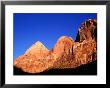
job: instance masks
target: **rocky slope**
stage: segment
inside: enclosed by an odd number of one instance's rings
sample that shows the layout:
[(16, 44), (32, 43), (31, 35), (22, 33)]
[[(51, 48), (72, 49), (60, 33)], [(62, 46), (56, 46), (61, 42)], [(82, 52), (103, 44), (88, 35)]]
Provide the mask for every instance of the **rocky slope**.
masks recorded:
[(25, 53), (25, 54), (17, 58), (14, 62), (14, 66), (18, 67), (16, 68), (20, 68), (25, 72), (34, 73), (43, 71), (43, 70), (47, 69), (46, 64), (44, 63), (46, 63), (44, 58), (48, 55), (49, 51), (41, 42), (38, 41), (28, 49)]
[(14, 75), (97, 75), (97, 61), (93, 61), (93, 62), (86, 64), (81, 65), (75, 68), (63, 69), (51, 69), (38, 73), (33, 73), (25, 72), (18, 68), (14, 67)]
[(52, 50), (49, 51), (41, 42), (37, 42), (24, 53), (24, 55), (22, 55), (19, 57), (14, 61), (14, 65), (16, 68), (20, 68), (22, 71), (30, 73), (37, 73), (42, 72), (46, 70), (53, 69), (66, 69), (75, 68), (83, 64), (87, 64), (96, 60), (97, 58), (97, 21), (93, 19), (90, 19), (82, 23), (78, 31), (78, 33), (75, 41), (70, 37), (66, 36), (62, 36), (60, 37), (55, 45)]

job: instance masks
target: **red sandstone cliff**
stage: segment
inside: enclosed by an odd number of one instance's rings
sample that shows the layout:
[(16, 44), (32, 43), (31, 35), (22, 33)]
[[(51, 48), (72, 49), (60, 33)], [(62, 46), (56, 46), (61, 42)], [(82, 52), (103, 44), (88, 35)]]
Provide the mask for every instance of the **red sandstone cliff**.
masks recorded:
[(80, 27), (75, 41), (70, 37), (66, 36), (62, 36), (60, 37), (55, 45), (52, 50), (49, 51), (41, 42), (37, 42), (31, 47), (22, 55), (17, 58), (14, 62), (14, 66), (18, 68), (21, 68), (24, 72), (33, 73), (37, 73), (42, 72), (46, 70), (58, 68), (60, 69), (64, 69), (75, 68), (83, 64), (87, 64), (97, 59), (97, 40), (97, 21), (93, 19), (90, 19), (82, 23)]

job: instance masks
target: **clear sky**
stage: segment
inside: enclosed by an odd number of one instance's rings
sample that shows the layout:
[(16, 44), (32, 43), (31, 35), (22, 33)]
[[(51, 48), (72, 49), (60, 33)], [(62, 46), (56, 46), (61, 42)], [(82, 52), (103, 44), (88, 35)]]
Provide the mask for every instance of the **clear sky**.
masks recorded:
[(67, 36), (74, 38), (72, 39), (75, 40), (78, 30), (79, 26), (81, 25), (81, 23), (88, 19), (97, 19), (97, 14), (95, 13), (14, 13), (13, 18), (14, 16), (14, 59), (23, 54), (28, 48), (32, 46), (35, 42), (40, 41), (46, 46), (49, 50), (53, 48), (59, 37), (64, 36), (64, 35)]

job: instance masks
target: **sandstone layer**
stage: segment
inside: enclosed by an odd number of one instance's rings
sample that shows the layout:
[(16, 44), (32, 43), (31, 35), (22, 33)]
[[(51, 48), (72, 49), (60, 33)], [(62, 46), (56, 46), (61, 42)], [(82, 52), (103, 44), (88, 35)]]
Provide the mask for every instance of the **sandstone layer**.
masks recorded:
[(54, 46), (52, 50), (48, 50), (40, 41), (38, 41), (33, 45), (22, 55), (17, 58), (16, 59), (14, 62), (14, 66), (22, 69), (22, 71), (30, 73), (37, 73), (42, 72), (46, 70), (53, 69), (64, 69), (75, 68), (83, 64), (87, 64), (91, 62), (96, 60), (97, 58), (97, 21), (94, 19), (90, 19), (84, 22), (83, 22), (79, 28), (77, 36), (75, 42), (71, 37), (65, 36), (61, 36), (58, 40)]

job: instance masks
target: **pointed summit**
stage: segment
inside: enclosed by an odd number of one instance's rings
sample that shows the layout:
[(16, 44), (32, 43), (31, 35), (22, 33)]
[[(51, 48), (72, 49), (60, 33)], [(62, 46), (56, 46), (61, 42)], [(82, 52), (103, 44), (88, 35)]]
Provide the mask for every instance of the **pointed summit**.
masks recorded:
[(43, 45), (40, 41), (38, 41), (34, 44), (38, 46)]
[(38, 73), (49, 70), (50, 69), (64, 69), (75, 68), (84, 64), (87, 64), (93, 61), (97, 60), (97, 27), (97, 21), (93, 19), (89, 19), (81, 24), (81, 28), (80, 26), (75, 42), (70, 36), (61, 36), (58, 40), (54, 47), (50, 51), (39, 41), (38, 41), (31, 46), (25, 53), (17, 58), (16, 59), (14, 62), (14, 66), (18, 68), (22, 69), (22, 71), (30, 73)]
[(42, 51), (50, 51), (39, 41), (38, 41), (30, 47), (26, 52), (27, 53), (35, 53), (33, 54), (37, 53), (40, 53)]

